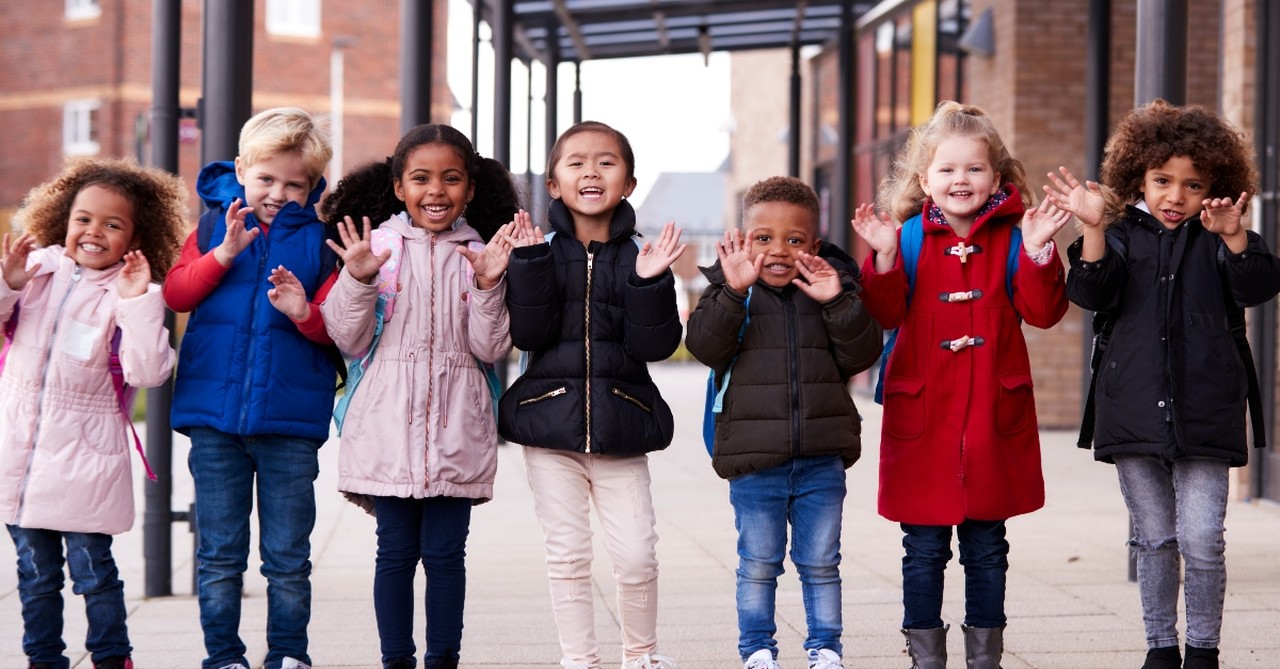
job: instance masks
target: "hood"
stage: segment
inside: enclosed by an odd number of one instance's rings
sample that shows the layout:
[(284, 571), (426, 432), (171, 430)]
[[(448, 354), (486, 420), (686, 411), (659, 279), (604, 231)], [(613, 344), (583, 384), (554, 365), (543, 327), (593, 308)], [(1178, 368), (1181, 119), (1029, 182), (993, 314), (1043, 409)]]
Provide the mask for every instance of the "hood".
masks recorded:
[[(379, 224), (376, 229), (388, 229), (393, 230), (404, 239), (421, 239), (433, 234), (425, 229), (414, 226), (407, 212), (402, 211)], [(474, 242), (482, 242), (482, 238), (476, 230), (469, 225), (464, 217), (459, 217), (449, 229), (435, 234), (439, 241), (454, 243), (464, 245)]]
[[(234, 161), (218, 161), (207, 164), (201, 171), (197, 180), (197, 193), (206, 206), (212, 209), (225, 206), (238, 197), (244, 202), (245, 190), (236, 178)], [(318, 202), (327, 185), (325, 180), (322, 176), (316, 185), (308, 195), (305, 208), (311, 208)]]
[[(609, 243), (635, 236), (636, 215), (634, 209), (628, 200), (624, 199), (619, 202), (612, 215), (609, 231)], [(561, 199), (553, 199), (549, 206), (548, 216), (550, 227), (559, 234), (575, 237), (572, 215)]]

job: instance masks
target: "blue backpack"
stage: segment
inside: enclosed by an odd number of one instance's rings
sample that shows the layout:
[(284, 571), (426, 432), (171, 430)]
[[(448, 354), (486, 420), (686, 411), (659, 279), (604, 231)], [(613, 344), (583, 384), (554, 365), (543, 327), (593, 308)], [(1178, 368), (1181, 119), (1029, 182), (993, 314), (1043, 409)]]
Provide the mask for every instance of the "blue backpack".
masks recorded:
[[(729, 363), (722, 378), (718, 379), (714, 369), (709, 370), (704, 407), (703, 432), (704, 443), (710, 456), (714, 449), (716, 415), (723, 411), (723, 400), (729, 384), (732, 370), (737, 358), (736, 353)], [(744, 304), (745, 318), (737, 334), (737, 339), (740, 344), (744, 337), (747, 326), (750, 320), (749, 308), (753, 287), (749, 287)]]
[[(899, 251), (902, 255), (904, 269), (908, 282), (907, 304), (909, 305), (914, 288), (917, 267), (923, 239), (922, 215), (917, 215), (905, 221), (900, 232)], [(1007, 294), (1012, 302), (1013, 291), (1012, 280), (1018, 269), (1022, 236), (1021, 228), (1015, 225), (1012, 231), (1006, 267), (1005, 285)], [(874, 401), (878, 404), (883, 404), (884, 373), (896, 342), (899, 329), (890, 330), (881, 355), (874, 394)]]

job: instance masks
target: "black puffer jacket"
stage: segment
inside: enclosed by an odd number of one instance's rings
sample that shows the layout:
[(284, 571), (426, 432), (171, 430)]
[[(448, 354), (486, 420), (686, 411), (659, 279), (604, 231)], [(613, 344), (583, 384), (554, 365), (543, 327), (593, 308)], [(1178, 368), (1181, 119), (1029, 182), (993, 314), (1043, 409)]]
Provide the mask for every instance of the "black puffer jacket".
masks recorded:
[(818, 253), (838, 270), (845, 291), (824, 305), (816, 302), (792, 285), (779, 290), (759, 281), (754, 284), (749, 305), (750, 317), (741, 342), (737, 338), (745, 317), (743, 296), (726, 287), (719, 263), (702, 271), (711, 283), (690, 316), (686, 347), (700, 362), (722, 373), (736, 354), (722, 412), (717, 416), (713, 463), (716, 473), (725, 479), (777, 466), (797, 456), (840, 455), (848, 467), (861, 456), (861, 420), (846, 385), (851, 376), (874, 365), (882, 350), (882, 330), (865, 310), (859, 295), (858, 270), (851, 258), (837, 247), (824, 243)]
[(635, 212), (625, 200), (615, 209), (608, 241), (584, 247), (575, 237), (570, 213), (560, 200), (552, 200), (549, 217), (555, 235), (549, 243), (514, 249), (508, 270), (506, 295), (514, 346), (529, 353), (529, 367), (500, 398), (499, 432), (508, 441), (526, 445), (607, 455), (636, 455), (667, 447), (673, 438), (673, 416), (647, 371), (647, 363), (666, 359), (678, 348), (682, 332), (677, 309), (673, 275), (669, 270), (654, 278), (642, 279), (636, 275)]
[(1147, 212), (1130, 205), (1125, 216), (1106, 230), (1106, 254), (1097, 262), (1081, 261), (1081, 239), (1068, 248), (1071, 269), (1067, 281), (1068, 298), (1083, 308), (1108, 314), (1113, 326), (1096, 378), (1094, 447), (1096, 459), (1110, 462), (1116, 454), (1158, 455), (1172, 459), (1202, 457), (1224, 459), (1236, 467), (1247, 463), (1246, 420), (1247, 372), (1230, 327), (1237, 321), (1243, 335), (1243, 308), (1263, 303), (1280, 292), (1280, 262), (1257, 234), (1248, 231), (1248, 246), (1241, 254), (1231, 254), (1219, 236), (1204, 229), (1196, 217), (1171, 232)]

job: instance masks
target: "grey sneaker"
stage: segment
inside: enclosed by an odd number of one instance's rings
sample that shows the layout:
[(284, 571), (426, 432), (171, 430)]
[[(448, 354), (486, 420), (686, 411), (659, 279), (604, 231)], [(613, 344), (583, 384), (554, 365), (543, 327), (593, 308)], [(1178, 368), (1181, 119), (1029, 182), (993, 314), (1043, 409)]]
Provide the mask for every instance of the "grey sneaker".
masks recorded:
[(280, 669), (313, 669), (310, 665), (291, 657), (286, 657), (281, 661)]
[(754, 652), (751, 656), (749, 656), (743, 665), (744, 669), (780, 669), (778, 664), (775, 660), (771, 650), (767, 648), (763, 648)]
[(839, 655), (832, 650), (823, 648), (825, 649), (812, 649), (808, 650), (808, 665), (809, 669), (843, 669), (842, 661)]

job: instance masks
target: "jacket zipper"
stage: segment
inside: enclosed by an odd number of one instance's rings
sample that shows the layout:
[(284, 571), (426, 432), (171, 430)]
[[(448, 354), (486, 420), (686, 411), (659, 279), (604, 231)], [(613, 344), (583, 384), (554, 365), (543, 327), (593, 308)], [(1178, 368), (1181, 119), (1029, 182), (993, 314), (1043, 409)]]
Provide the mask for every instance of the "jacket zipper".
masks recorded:
[[(430, 474), (429, 455), (431, 450), (430, 419), (434, 386), (434, 359), (436, 332), (436, 324), (438, 320), (438, 313), (436, 309), (436, 287), (435, 254), (438, 235), (431, 233), (430, 237), (428, 271), (426, 277), (429, 283), (429, 330), (427, 356), (427, 391), (425, 407), (426, 415), (423, 422), (423, 428), (425, 433), (424, 448), (424, 489), (430, 484)], [(447, 413), (446, 407), (442, 407), (442, 417)]]
[(790, 397), (790, 413), (792, 440), (792, 450), (793, 456), (799, 456), (801, 452), (800, 405), (800, 397), (798, 380), (799, 368), (796, 335), (795, 310), (794, 302), (784, 297), (783, 304), (786, 317), (788, 357), (789, 368), (797, 371), (789, 375)]
[(14, 526), (21, 526), (21, 520), (25, 506), (25, 493), (29, 483), (31, 470), (33, 466), (36, 447), (39, 442), (42, 420), (44, 392), (53, 351), (63, 310), (71, 294), (82, 278), (82, 268), (78, 263), (74, 270), (69, 284), (57, 307), (40, 375), (40, 383), (37, 395), (34, 429), (22, 480), (19, 487), (17, 509), (14, 522)]
[(634, 404), (646, 412), (651, 413), (651, 409), (637, 398), (615, 387), (610, 390), (614, 395), (619, 397)]
[[(238, 430), (241, 435), (248, 432), (247, 417), (252, 380), (258, 343), (255, 337), (248, 347), (246, 365), (242, 387), (242, 394), (240, 402), (240, 412)], [(257, 275), (261, 280), (269, 253), (270, 244), (268, 235), (260, 234), (259, 236), (263, 243), (263, 252), (259, 255)], [(259, 312), (259, 297), (255, 294), (250, 302), (250, 327), (249, 331), (252, 335), (257, 332)]]
[(584, 302), (584, 339), (585, 361), (585, 400), (584, 404), (585, 418), (585, 432), (586, 436), (585, 453), (592, 454), (591, 376), (592, 378), (590, 324), (591, 301), (593, 266), (594, 254), (588, 250), (587, 260), (586, 292)]
[(543, 401), (567, 393), (567, 388), (562, 386), (553, 390), (534, 397), (521, 400), (518, 402), (518, 406), (525, 406)]

